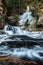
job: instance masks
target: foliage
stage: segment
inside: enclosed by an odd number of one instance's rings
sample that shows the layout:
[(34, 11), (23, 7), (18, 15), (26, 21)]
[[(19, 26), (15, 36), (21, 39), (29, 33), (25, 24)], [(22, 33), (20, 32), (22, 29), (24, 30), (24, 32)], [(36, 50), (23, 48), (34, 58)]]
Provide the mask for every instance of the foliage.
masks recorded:
[(23, 12), (24, 9), (26, 9), (26, 2), (25, 4), (24, 0), (6, 0), (6, 6), (8, 13), (7, 11), (7, 15), (11, 15), (12, 12), (17, 13), (18, 13), (18, 14)]
[(15, 0), (6, 0), (6, 7), (9, 8), (13, 7)]
[(26, 26), (29, 26), (30, 25), (28, 19), (24, 25)]
[(27, 20), (24, 25), (24, 28), (28, 30), (29, 30), (29, 26), (30, 24), (28, 20)]
[(12, 8), (15, 4), (15, 6), (19, 6), (20, 9), (21, 6), (25, 6), (24, 2), (22, 1), (24, 0), (6, 0), (6, 7), (8, 8)]

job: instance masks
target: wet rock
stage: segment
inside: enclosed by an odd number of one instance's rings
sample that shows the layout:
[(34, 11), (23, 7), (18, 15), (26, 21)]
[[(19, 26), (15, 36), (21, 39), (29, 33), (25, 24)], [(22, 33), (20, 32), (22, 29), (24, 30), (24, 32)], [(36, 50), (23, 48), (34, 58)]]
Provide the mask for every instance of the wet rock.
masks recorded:
[[(34, 58), (34, 56), (32, 55), (33, 58), (35, 59), (31, 59), (31, 58), (27, 57), (27, 55), (22, 57), (17, 57), (17, 56), (11, 55), (10, 57), (5, 53), (0, 52), (1, 53), (0, 59), (2, 58), (2, 60), (0, 60), (0, 65), (43, 65), (41, 62), (42, 61), (35, 57), (35, 58)], [(40, 56), (43, 56), (41, 53), (39, 53), (40, 54)], [(3, 57), (2, 54), (5, 54)], [(17, 50), (19, 52), (20, 50)], [(6, 57), (6, 56), (8, 56)], [(9, 57), (7, 58), (7, 57)], [(38, 49), (38, 48), (37, 48)], [(18, 54), (17, 54), (18, 55)], [(6, 59), (5, 58), (6, 58)]]
[(14, 58), (16, 57), (12, 56), (8, 59), (3, 61), (0, 61), (0, 65), (38, 65), (40, 64), (35, 61), (33, 60), (27, 60), (23, 59), (25, 60), (18, 58)]
[(10, 55), (7, 53), (0, 52), (0, 62), (3, 61), (4, 61), (10, 58)]

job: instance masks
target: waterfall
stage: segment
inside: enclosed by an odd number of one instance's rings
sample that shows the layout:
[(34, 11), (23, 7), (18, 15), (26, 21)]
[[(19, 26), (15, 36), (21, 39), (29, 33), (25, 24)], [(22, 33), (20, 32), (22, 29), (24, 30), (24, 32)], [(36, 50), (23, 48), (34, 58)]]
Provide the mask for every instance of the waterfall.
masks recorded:
[[(10, 36), (14, 36), (14, 35), (25, 35), (29, 37), (32, 37), (32, 38), (43, 39), (43, 31), (27, 31), (27, 30), (24, 30), (20, 26), (11, 26), (11, 25), (9, 25), (8, 24), (4, 26), (3, 30), (0, 30), (3, 31), (3, 33), (2, 32), (0, 32), (0, 43), (4, 41), (14, 41), (15, 39), (11, 39), (11, 38), (9, 38)], [(35, 19), (32, 17), (31, 12), (30, 13), (29, 6), (27, 6), (27, 9), (25, 13), (23, 13), (23, 15), (20, 16), (20, 20), (19, 23), (20, 23), (20, 25), (26, 24), (25, 23), (28, 20), (31, 25), (33, 24), (33, 20)], [(4, 34), (5, 33), (5, 34)]]
[(33, 13), (31, 11), (30, 13), (29, 6), (27, 6), (27, 9), (25, 13), (22, 13), (24, 14), (19, 17), (20, 21), (19, 20), (19, 25), (21, 25), (25, 24), (25, 23), (28, 19), (29, 23), (31, 23), (35, 20), (34, 19), (31, 14)]
[(3, 30), (10, 35), (23, 35), (23, 30), (18, 26), (19, 27), (15, 26), (5, 25), (4, 29)]
[(4, 30), (3, 28), (4, 32), (5, 32), (9, 34), (10, 35), (25, 35), (30, 37), (39, 39), (43, 39), (43, 31), (30, 31), (24, 30), (20, 27), (19, 26), (15, 26), (5, 25)]

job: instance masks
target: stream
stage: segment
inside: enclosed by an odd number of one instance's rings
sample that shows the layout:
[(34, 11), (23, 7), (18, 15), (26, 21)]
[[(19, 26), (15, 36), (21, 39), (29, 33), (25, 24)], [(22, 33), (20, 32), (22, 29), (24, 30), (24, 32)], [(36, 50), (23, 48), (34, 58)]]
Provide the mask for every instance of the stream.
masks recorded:
[[(43, 62), (43, 45), (41, 45), (41, 43), (39, 44), (40, 43), (35, 41), (35, 42), (31, 40), (31, 37), (32, 39), (39, 39), (40, 42), (40, 39), (42, 39), (42, 44), (43, 44), (43, 31), (37, 31), (37, 32), (33, 31), (31, 32), (31, 31), (23, 30), (20, 26), (17, 27), (17, 26), (6, 25), (4, 26), (3, 30), (0, 30), (0, 57), (7, 56), (7, 55), (15, 56), (17, 58), (25, 59), (25, 60), (31, 59), (31, 60), (37, 60), (38, 59), (38, 62), (40, 60), (40, 62)], [(32, 21), (33, 22), (32, 19), (34, 18), (31, 16), (31, 12), (26, 11), (22, 16), (20, 16), (20, 21), (19, 22), (20, 22), (20, 25), (23, 23), (24, 24), (27, 19), (29, 19), (29, 21)], [(21, 44), (23, 44), (22, 46), (18, 46), (16, 47), (17, 44), (21, 45)], [(24, 45), (24, 43), (26, 43), (26, 45)], [(27, 42), (27, 41), (29, 41)], [(23, 43), (23, 42), (25, 42)], [(14, 45), (12, 46), (12, 45)], [(4, 53), (6, 53), (4, 54)], [(24, 45), (24, 46), (23, 45)], [(3, 65), (3, 64), (2, 65)], [(7, 64), (6, 65), (7, 65)]]
[[(16, 36), (29, 36), (27, 37), (27, 42), (29, 40), (28, 37), (31, 37), (36, 39), (37, 38), (41, 39), (41, 37), (43, 38), (42, 32), (31, 32), (31, 33), (28, 31), (28, 33), (26, 32), (26, 30), (22, 30), (20, 27), (13, 27), (13, 26), (7, 25), (4, 28), (3, 30), (0, 30), (0, 52), (7, 53), (9, 55), (9, 54), (18, 58), (23, 58), (24, 57), (24, 59), (29, 59), (29, 58), (34, 60), (38, 58), (41, 61), (43, 62), (42, 58), (43, 59), (43, 47), (42, 46), (40, 46), (42, 44), (40, 43), (40, 45), (39, 46), (37, 42), (32, 42), (32, 44), (34, 43), (34, 45), (31, 45), (31, 42), (26, 43), (27, 46), (15, 47), (16, 45), (15, 45), (16, 43), (14, 45), (13, 47), (9, 47), (7, 44), (9, 44), (10, 42), (14, 42), (12, 43), (12, 46), (15, 41), (17, 41), (18, 42), (19, 41), (22, 44), (21, 42), (24, 42), (25, 41), (26, 42), (26, 39), (24, 38), (23, 40), (21, 37), (16, 37)], [(0, 53), (0, 56), (5, 56), (5, 55)], [(28, 46), (28, 43), (30, 43), (30, 45)], [(9, 43), (6, 42), (9, 42)], [(19, 33), (19, 32), (21, 32)], [(23, 32), (25, 32), (23, 33)], [(35, 33), (37, 33), (35, 34)], [(42, 36), (40, 37), (40, 36)], [(37, 43), (35, 44), (35, 43)], [(34, 34), (33, 33), (34, 33)], [(5, 44), (4, 44), (5, 43)], [(28, 47), (27, 47), (28, 46)], [(7, 52), (6, 51), (7, 51)]]

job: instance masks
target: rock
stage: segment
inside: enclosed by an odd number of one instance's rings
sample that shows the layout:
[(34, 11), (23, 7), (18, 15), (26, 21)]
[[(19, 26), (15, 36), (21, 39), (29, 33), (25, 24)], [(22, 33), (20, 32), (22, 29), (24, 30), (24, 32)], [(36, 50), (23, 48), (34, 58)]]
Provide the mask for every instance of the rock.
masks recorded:
[(40, 16), (37, 24), (40, 25), (40, 24), (43, 25), (43, 14), (41, 17)]
[(2, 0), (0, 0), (0, 29), (2, 29), (5, 23), (5, 18), (6, 14), (5, 11), (6, 13), (4, 6), (2, 2)]
[[(2, 60), (0, 56), (1, 61), (0, 59), (0, 65), (39, 65), (39, 63), (34, 60), (28, 59), (24, 59), (24, 57), (22, 58), (18, 58), (14, 56), (10, 56), (10, 57), (6, 55), (3, 57), (2, 56)], [(6, 58), (6, 56), (7, 56), (7, 57)]]
[(0, 62), (3, 61), (4, 61), (10, 58), (10, 54), (6, 53), (0, 52)]
[(30, 10), (35, 10), (35, 7), (30, 6)]

